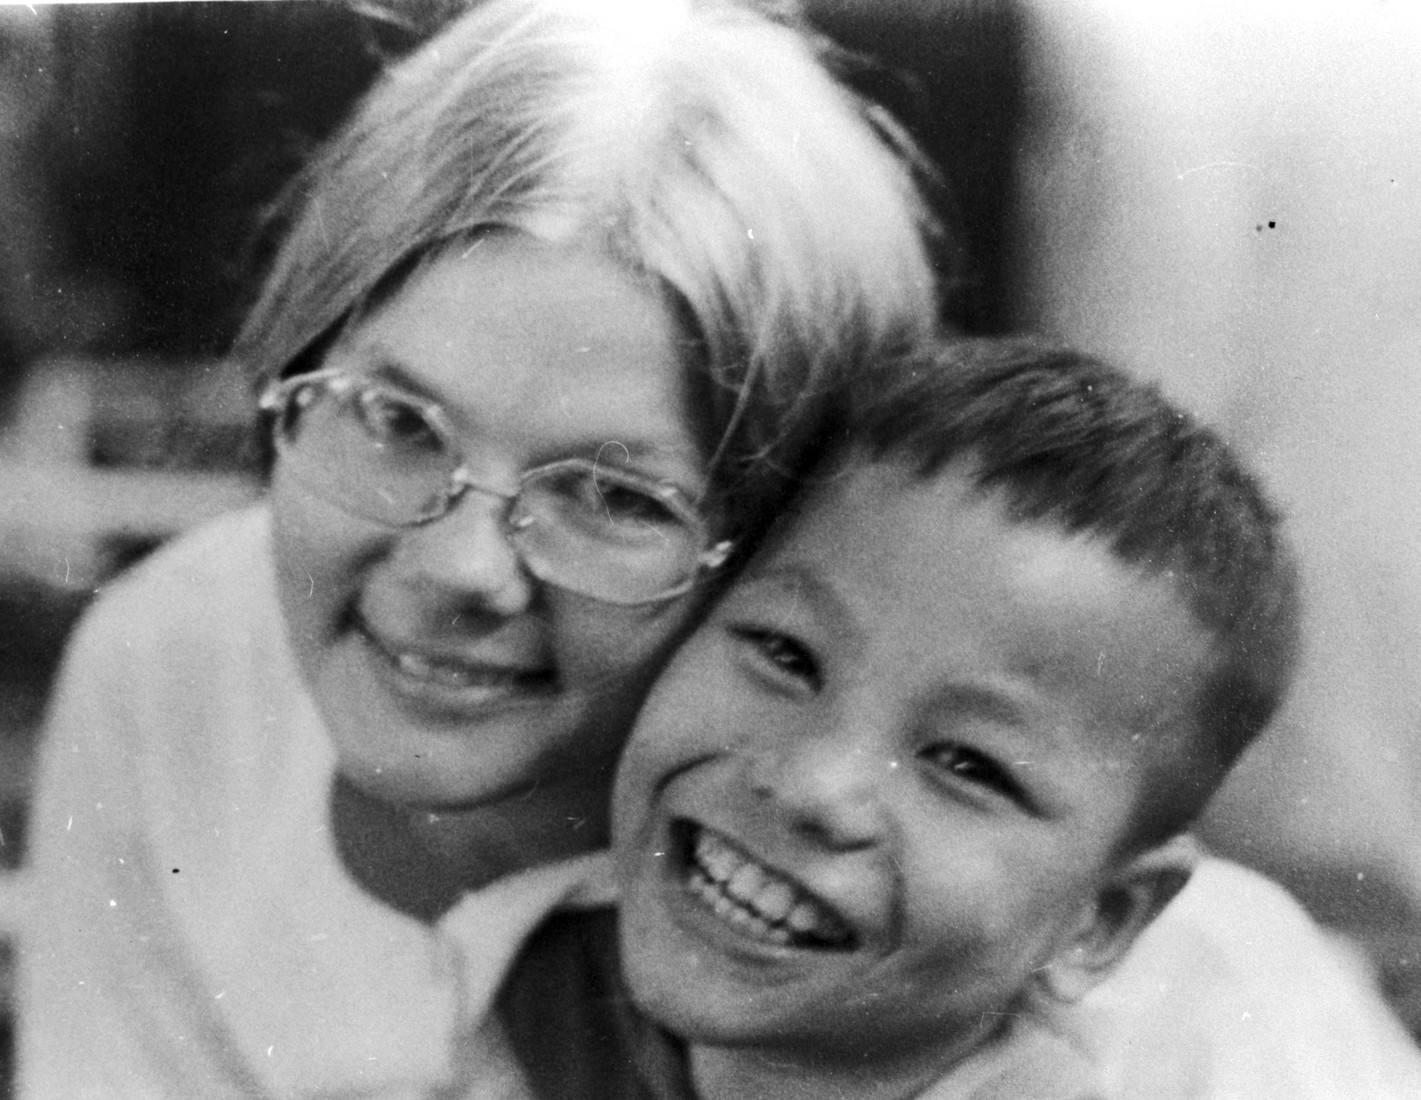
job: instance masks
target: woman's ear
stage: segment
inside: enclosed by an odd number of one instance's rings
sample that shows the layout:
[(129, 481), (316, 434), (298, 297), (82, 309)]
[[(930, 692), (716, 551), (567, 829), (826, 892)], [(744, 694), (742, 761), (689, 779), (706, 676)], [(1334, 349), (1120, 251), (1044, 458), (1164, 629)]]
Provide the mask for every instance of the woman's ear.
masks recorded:
[(1082, 910), (1076, 929), (1061, 944), (1049, 962), (1036, 972), (1037, 992), (1056, 1002), (1075, 1002), (1109, 974), (1137, 938), (1188, 881), (1199, 858), (1199, 847), (1191, 837), (1178, 836), (1135, 856), (1111, 870)]

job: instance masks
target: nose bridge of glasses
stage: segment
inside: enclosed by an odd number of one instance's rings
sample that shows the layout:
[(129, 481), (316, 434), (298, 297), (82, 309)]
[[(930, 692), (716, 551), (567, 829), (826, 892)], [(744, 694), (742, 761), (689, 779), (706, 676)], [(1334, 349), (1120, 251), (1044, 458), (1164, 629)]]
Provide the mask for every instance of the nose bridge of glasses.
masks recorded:
[(450, 495), (456, 499), (467, 492), (480, 493), (484, 496), (491, 496), (506, 503), (519, 499), (519, 493), (523, 492), (522, 487), (515, 485), (508, 487), (498, 486), (475, 477), (466, 462), (460, 462), (449, 476), (449, 484), (453, 491)]
[(521, 486), (501, 487), (479, 479), (474, 476), (466, 463), (461, 463), (450, 473), (449, 507), (453, 506), (465, 493), (472, 492), (501, 501), (506, 505), (510, 504), (518, 498), (522, 491)]

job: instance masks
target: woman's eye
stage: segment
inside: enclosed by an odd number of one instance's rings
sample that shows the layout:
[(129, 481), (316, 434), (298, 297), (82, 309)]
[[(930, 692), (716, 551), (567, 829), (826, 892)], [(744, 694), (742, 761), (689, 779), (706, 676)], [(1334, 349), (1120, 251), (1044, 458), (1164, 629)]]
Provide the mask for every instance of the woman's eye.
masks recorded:
[(573, 467), (549, 471), (538, 478), (532, 494), (568, 522), (585, 531), (605, 536), (614, 534), (621, 538), (644, 537), (651, 532), (665, 532), (680, 522), (667, 505), (650, 489), (636, 482), (600, 473), (596, 469)]
[(821, 686), (822, 680), (819, 664), (809, 649), (793, 638), (780, 632), (751, 628), (743, 628), (735, 632), (740, 641), (750, 649), (757, 661), (770, 668), (775, 674), (803, 682), (816, 691)]
[(1019, 802), (1024, 802), (1024, 791), (1006, 769), (989, 756), (956, 742), (944, 742), (929, 746), (921, 753), (933, 766), (961, 781), (988, 789)]
[(595, 506), (614, 522), (663, 526), (677, 522), (674, 516), (663, 501), (646, 488), (602, 476), (588, 475), (588, 492), (594, 497), (588, 503)]
[(363, 428), (379, 444), (409, 450), (437, 451), (443, 449), (443, 440), (422, 409), (412, 403), (389, 394), (367, 392), (358, 399), (357, 409)]

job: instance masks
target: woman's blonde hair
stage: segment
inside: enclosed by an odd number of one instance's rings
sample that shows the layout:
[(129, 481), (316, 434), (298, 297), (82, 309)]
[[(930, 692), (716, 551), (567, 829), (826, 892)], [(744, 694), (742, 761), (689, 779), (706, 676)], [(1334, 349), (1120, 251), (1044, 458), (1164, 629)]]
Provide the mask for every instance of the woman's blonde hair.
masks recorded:
[(757, 526), (780, 504), (847, 372), (918, 341), (936, 326), (935, 292), (925, 236), (928, 222), (904, 148), (889, 124), (829, 75), (814, 40), (802, 29), (730, 0), (492, 0), (474, 7), (385, 74), (293, 188), (294, 218), (235, 350), (263, 378), (307, 368), (327, 337), (423, 258), (489, 227), (509, 227), (548, 242), (594, 246), (668, 290), (696, 351), (687, 355), (695, 425), (712, 457), (711, 485), (729, 533)]

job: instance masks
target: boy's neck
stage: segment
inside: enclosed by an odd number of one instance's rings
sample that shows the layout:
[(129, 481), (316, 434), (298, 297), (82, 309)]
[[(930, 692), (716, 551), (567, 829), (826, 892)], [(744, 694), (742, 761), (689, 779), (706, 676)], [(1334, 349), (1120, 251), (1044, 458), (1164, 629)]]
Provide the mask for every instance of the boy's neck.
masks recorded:
[(1002, 1028), (985, 1019), (982, 1031), (935, 1049), (925, 1056), (909, 1056), (888, 1065), (881, 1059), (869, 1058), (858, 1064), (813, 1051), (794, 1053), (772, 1048), (740, 1048), (687, 1045), (690, 1073), (698, 1100), (825, 1100), (910, 1100), (921, 1095), (960, 1062), (985, 1044), (997, 1040)]
[(372, 895), (394, 908), (425, 921), (436, 921), (466, 893), (521, 870), (604, 847), (608, 841), (607, 808), (611, 794), (603, 786), (595, 789), (543, 787), (484, 806), (457, 811), (438, 811), (393, 805), (368, 796), (338, 775), (331, 794), (331, 820), (339, 856), (351, 875)]

